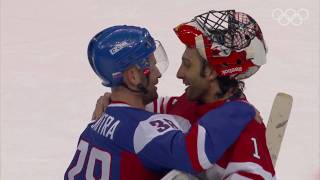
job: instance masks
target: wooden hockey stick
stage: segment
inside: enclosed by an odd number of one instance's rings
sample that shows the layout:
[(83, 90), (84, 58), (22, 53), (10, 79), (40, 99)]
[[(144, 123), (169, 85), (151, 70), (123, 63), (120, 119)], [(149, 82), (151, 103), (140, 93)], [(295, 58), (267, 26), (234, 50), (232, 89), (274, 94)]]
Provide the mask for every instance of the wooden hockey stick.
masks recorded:
[(278, 93), (275, 98), (272, 107), (267, 126), (266, 135), (267, 144), (271, 157), (273, 165), (275, 166), (279, 153), (281, 145), (285, 132), (288, 122), (292, 106), (293, 99), (292, 96), (285, 93)]

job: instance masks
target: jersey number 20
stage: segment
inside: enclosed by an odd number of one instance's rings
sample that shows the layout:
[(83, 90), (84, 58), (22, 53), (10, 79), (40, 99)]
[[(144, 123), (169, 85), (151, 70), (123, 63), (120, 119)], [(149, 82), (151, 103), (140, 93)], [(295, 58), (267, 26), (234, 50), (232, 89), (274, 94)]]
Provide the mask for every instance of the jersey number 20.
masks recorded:
[(89, 153), (88, 152), (89, 143), (83, 140), (80, 140), (79, 144), (77, 149), (80, 151), (79, 157), (78, 158), (77, 163), (74, 167), (69, 170), (68, 175), (68, 179), (70, 180), (74, 180), (74, 177), (82, 171), (84, 166), (85, 160), (88, 154), (89, 154), (89, 158), (86, 166), (85, 172), (85, 176), (87, 180), (95, 180), (95, 178), (93, 174), (96, 161), (97, 160), (101, 162), (101, 167), (104, 171), (101, 171), (101, 180), (105, 180), (109, 179), (110, 172), (111, 156), (108, 152), (104, 151), (101, 150), (94, 147), (91, 149)]

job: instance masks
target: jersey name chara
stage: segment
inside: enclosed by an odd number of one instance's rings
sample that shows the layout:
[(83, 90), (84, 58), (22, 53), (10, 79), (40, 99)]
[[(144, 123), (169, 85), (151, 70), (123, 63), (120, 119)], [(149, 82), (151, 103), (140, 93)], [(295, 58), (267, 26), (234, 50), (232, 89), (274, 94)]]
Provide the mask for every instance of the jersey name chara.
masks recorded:
[(113, 136), (116, 129), (120, 122), (119, 120), (115, 120), (115, 118), (114, 117), (109, 115), (105, 113), (104, 113), (97, 122), (91, 125), (91, 128), (95, 131), (102, 135), (103, 136), (112, 140), (113, 140)]

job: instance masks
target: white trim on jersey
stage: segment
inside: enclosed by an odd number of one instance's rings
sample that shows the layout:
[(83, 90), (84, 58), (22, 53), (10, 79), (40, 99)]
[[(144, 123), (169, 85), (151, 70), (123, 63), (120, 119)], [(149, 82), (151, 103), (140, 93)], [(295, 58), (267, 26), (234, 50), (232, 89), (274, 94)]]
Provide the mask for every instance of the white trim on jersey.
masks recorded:
[(160, 109), (163, 99), (163, 97), (159, 98), (157, 100), (157, 108), (156, 113), (161, 113)]
[[(173, 104), (178, 101), (173, 97), (166, 96), (164, 97), (159, 97), (152, 102), (146, 105), (145, 110), (150, 111), (148, 112), (161, 113), (167, 113), (168, 102), (173, 98), (175, 99), (172, 101), (172, 105)], [(163, 108), (163, 112), (161, 112), (161, 107)], [(156, 105), (156, 109), (154, 108)]]
[(198, 159), (200, 164), (203, 169), (207, 169), (211, 167), (212, 167), (212, 165), (209, 160), (206, 154), (205, 149), (206, 132), (205, 128), (204, 128), (200, 125), (198, 125), (198, 132), (197, 143)]
[(123, 103), (112, 103), (107, 106), (108, 107), (130, 107), (130, 105)]
[(149, 112), (155, 112), (154, 109), (154, 102), (152, 102), (150, 103), (145, 106), (145, 110)]
[(226, 178), (229, 175), (234, 174), (240, 171), (248, 172), (250, 173), (259, 175), (265, 179), (270, 180), (275, 180), (276, 178), (275, 176), (271, 176), (273, 175), (269, 172), (265, 170), (258, 164), (251, 162), (232, 162), (230, 163), (229, 163), (226, 169), (225, 176), (226, 174)]
[[(179, 130), (183, 132), (187, 132), (190, 128), (191, 126), (189, 122), (185, 119), (179, 116), (176, 116), (164, 114), (156, 114), (151, 116), (147, 119), (139, 123), (135, 131), (133, 139), (135, 152), (138, 153), (150, 142), (155, 138), (166, 133), (170, 131), (177, 130)], [(173, 128), (171, 124), (169, 123), (173, 123), (174, 127)]]
[[(175, 97), (171, 104), (173, 105), (178, 101)], [(173, 98), (173, 97), (172, 96), (172, 98)]]

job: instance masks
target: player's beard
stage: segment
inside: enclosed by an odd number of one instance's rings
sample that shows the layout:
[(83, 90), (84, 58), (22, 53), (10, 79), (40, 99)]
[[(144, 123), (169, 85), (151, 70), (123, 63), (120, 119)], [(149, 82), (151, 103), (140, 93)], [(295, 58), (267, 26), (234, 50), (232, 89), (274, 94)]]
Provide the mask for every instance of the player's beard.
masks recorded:
[(159, 77), (155, 74), (151, 72), (151, 74), (147, 77), (145, 82), (145, 86), (144, 86), (147, 91), (146, 93), (143, 93), (142, 97), (144, 105), (146, 105), (150, 103), (155, 99), (158, 98), (157, 88), (156, 86), (158, 83), (158, 79)]
[(145, 95), (144, 93), (142, 97), (144, 105), (146, 105), (150, 103), (155, 99), (158, 98), (157, 88), (154, 85), (150, 86), (150, 84), (147, 88), (148, 91)]

